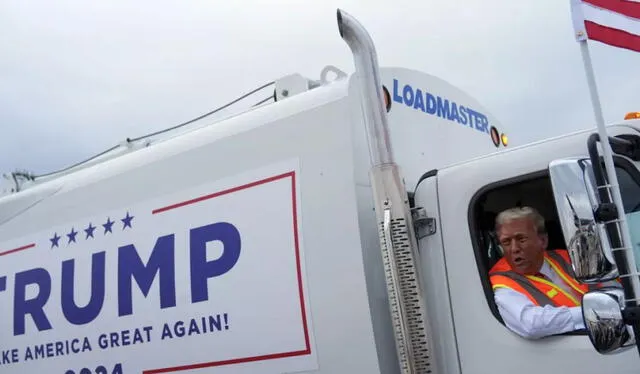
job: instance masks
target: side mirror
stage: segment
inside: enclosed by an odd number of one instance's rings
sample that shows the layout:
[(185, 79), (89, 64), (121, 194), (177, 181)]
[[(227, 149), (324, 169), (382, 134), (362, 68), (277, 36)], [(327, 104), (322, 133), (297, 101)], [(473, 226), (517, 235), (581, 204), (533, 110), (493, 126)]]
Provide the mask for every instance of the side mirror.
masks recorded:
[(619, 353), (635, 346), (635, 338), (632, 327), (627, 325), (624, 321), (622, 310), (624, 302), (624, 295), (622, 289), (609, 287), (586, 293), (583, 297), (582, 304), (582, 312), (585, 323), (585, 326), (588, 331), (590, 339), (594, 347), (599, 353), (604, 354)]
[(557, 211), (574, 272), (578, 281), (588, 283), (595, 283), (615, 279), (618, 275), (618, 271), (614, 261), (607, 235), (603, 225), (596, 222), (594, 211), (598, 205), (598, 198), (596, 192), (596, 185), (590, 159), (563, 159), (552, 161), (549, 166), (549, 172)]

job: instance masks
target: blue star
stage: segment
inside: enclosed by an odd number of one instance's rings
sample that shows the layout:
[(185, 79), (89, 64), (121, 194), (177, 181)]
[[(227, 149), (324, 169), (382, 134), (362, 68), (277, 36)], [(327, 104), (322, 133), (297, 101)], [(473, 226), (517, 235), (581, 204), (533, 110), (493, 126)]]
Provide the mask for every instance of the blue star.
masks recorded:
[(120, 220), (123, 222), (123, 230), (127, 227), (128, 227), (132, 228), (131, 222), (134, 217), (129, 215), (129, 212), (127, 212), (126, 217), (123, 219)]
[(76, 242), (76, 236), (78, 232), (75, 231), (73, 227), (71, 231), (68, 235), (67, 233), (67, 235), (69, 239), (68, 245), (69, 244), (72, 242)]
[(111, 221), (109, 217), (107, 221), (104, 225), (103, 223), (104, 230), (105, 228), (104, 234), (108, 233), (106, 232), (111, 232), (112, 234), (112, 227), (115, 222), (116, 221)]
[(53, 238), (50, 239), (51, 243), (52, 243), (51, 248), (55, 247), (59, 247), (58, 246), (59, 239), (62, 238), (56, 234), (58, 233), (55, 233)]
[(84, 239), (88, 239), (90, 237), (94, 238), (93, 233), (96, 227), (92, 226), (92, 224), (90, 223), (87, 229), (84, 230), (86, 234), (86, 238)]

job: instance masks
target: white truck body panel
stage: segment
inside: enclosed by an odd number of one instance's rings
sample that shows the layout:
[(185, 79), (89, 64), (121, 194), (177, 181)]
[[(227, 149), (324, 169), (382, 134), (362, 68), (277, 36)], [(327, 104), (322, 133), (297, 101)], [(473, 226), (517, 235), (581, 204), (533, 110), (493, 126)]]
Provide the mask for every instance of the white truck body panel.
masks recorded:
[[(496, 147), (492, 142), (489, 130), (494, 125), (500, 133), (510, 134), (509, 128), (500, 123), (495, 117), (474, 98), (442, 79), (422, 72), (400, 67), (380, 67), (381, 82), (389, 93), (391, 101), (391, 110), (387, 113), (396, 162), (400, 165), (407, 187), (415, 186), (421, 175), (428, 170), (445, 167), (452, 164), (502, 150), (504, 146)], [(352, 83), (349, 89), (349, 95), (352, 100), (353, 116), (353, 128), (357, 133), (354, 138), (358, 156), (366, 158), (356, 160), (358, 164), (358, 181), (369, 184), (367, 173), (369, 164), (366, 139), (360, 111), (360, 97), (357, 92), (357, 85)], [(511, 134), (509, 148), (518, 143), (517, 134)]]
[[(62, 190), (0, 226), (2, 252), (35, 242), (35, 247), (0, 256), (0, 275), (7, 277), (4, 292), (0, 292), (5, 317), (0, 324), (3, 350), (17, 349), (19, 361), (2, 365), (2, 372), (61, 372), (123, 363), (124, 373), (155, 373), (154, 369), (239, 360), (233, 365), (206, 368), (197, 372), (263, 373), (306, 372), (379, 372), (365, 282), (357, 214), (352, 142), (348, 127), (349, 108), (339, 85), (277, 104), (278, 110), (266, 107), (198, 131), (52, 181)], [(225, 281), (216, 284), (215, 277), (209, 283), (209, 301), (200, 305), (190, 304), (187, 228), (196, 224), (234, 220), (239, 230), (260, 231), (260, 235), (240, 233), (243, 240), (240, 259)], [(118, 246), (134, 243), (145, 264), (157, 237), (176, 232), (175, 262), (176, 307), (161, 310), (157, 277), (145, 299), (133, 281), (133, 315), (118, 317), (117, 261)], [(297, 172), (296, 182), (302, 286), (304, 290), (309, 342), (308, 352), (301, 328), (303, 323), (297, 298), (291, 222), (291, 201), (287, 201), (287, 184), (255, 196), (236, 192), (223, 199), (187, 213), (155, 222), (149, 210), (292, 170)], [(75, 326), (66, 321), (60, 310), (61, 261), (76, 260), (75, 297), (80, 307), (88, 301), (89, 293), (89, 255), (106, 250), (107, 271), (106, 296), (100, 314), (89, 324)], [(29, 315), (25, 320), (25, 335), (13, 335), (13, 303), (16, 272), (42, 267), (52, 276), (52, 293), (44, 308), (53, 328), (39, 332)], [(201, 316), (205, 313), (224, 313), (228, 313), (230, 329), (203, 336), (161, 341), (158, 334), (164, 322)], [(26, 347), (82, 336), (88, 336), (94, 349), (90, 352), (24, 361)], [(154, 326), (151, 342), (101, 351), (97, 344), (98, 334), (148, 326)], [(83, 229), (92, 221), (97, 228), (96, 237), (104, 237), (101, 224), (109, 217), (116, 221), (113, 237), (92, 243), (85, 241)], [(305, 352), (289, 357), (243, 362), (247, 358), (290, 352)], [(134, 217), (134, 230), (122, 232), (120, 220), (128, 210)], [(66, 234), (73, 228), (80, 233), (75, 244), (67, 246)], [(49, 238), (56, 232), (61, 235), (60, 248), (51, 249)], [(49, 188), (42, 184), (31, 191)], [(7, 199), (23, 197), (18, 193)], [(293, 137), (296, 142), (282, 142)]]

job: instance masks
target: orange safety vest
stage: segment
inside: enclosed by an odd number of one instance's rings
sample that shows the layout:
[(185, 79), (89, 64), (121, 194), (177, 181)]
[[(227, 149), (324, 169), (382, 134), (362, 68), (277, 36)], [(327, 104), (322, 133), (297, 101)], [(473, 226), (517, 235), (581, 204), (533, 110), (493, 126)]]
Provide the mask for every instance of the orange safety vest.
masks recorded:
[[(581, 300), (577, 299), (574, 295), (567, 292), (562, 288), (543, 278), (533, 275), (522, 275), (514, 272), (504, 257), (493, 266), (489, 273), (493, 290), (500, 288), (508, 288), (527, 296), (532, 301), (534, 305), (541, 306), (550, 305), (558, 307), (561, 306), (573, 307), (581, 305)], [(595, 285), (582, 284), (575, 280), (574, 273), (571, 267), (568, 251), (561, 249), (545, 251), (544, 259), (560, 276), (565, 282), (581, 296), (588, 291), (598, 287)]]

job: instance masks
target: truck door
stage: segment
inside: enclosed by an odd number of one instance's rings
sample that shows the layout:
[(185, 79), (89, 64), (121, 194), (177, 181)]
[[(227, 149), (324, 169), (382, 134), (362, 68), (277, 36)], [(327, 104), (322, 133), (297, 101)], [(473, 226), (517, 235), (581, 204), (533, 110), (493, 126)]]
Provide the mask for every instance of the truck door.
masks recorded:
[[(427, 215), (436, 219), (437, 233), (420, 241), (421, 252), (434, 263), (426, 266), (429, 272), (437, 273), (436, 266), (441, 266), (440, 275), (447, 278), (434, 287), (447, 287), (450, 304), (445, 306), (437, 299), (429, 299), (428, 303), (437, 304), (441, 315), (451, 314), (461, 373), (517, 373), (521, 374), (546, 372), (571, 373), (581, 366), (594, 373), (609, 372), (613, 366), (618, 374), (637, 372), (637, 352), (629, 351), (614, 356), (604, 356), (595, 352), (584, 330), (537, 339), (525, 338), (514, 333), (505, 326), (495, 304), (492, 288), (488, 278), (488, 270), (503, 255), (494, 238), (494, 219), (501, 210), (516, 206), (532, 206), (544, 215), (549, 236), (549, 248), (566, 248), (555, 206), (554, 197), (548, 173), (549, 162), (554, 159), (575, 156), (583, 156), (585, 152), (585, 137), (577, 137), (560, 139), (480, 159), (440, 170), (432, 182), (422, 181), (416, 192), (416, 205), (429, 206), (431, 199), (437, 199), (437, 208), (427, 208)], [(640, 174), (637, 166), (621, 157), (616, 157), (616, 165), (627, 212), (635, 211), (640, 200)]]
[(435, 170), (423, 174), (413, 194), (414, 220), (421, 260), (425, 296), (433, 338), (436, 344), (432, 344), (436, 361), (437, 369), (433, 372), (444, 373), (460, 373), (460, 366), (451, 309), (448, 276), (440, 224), (440, 216), (438, 200), (438, 176)]

